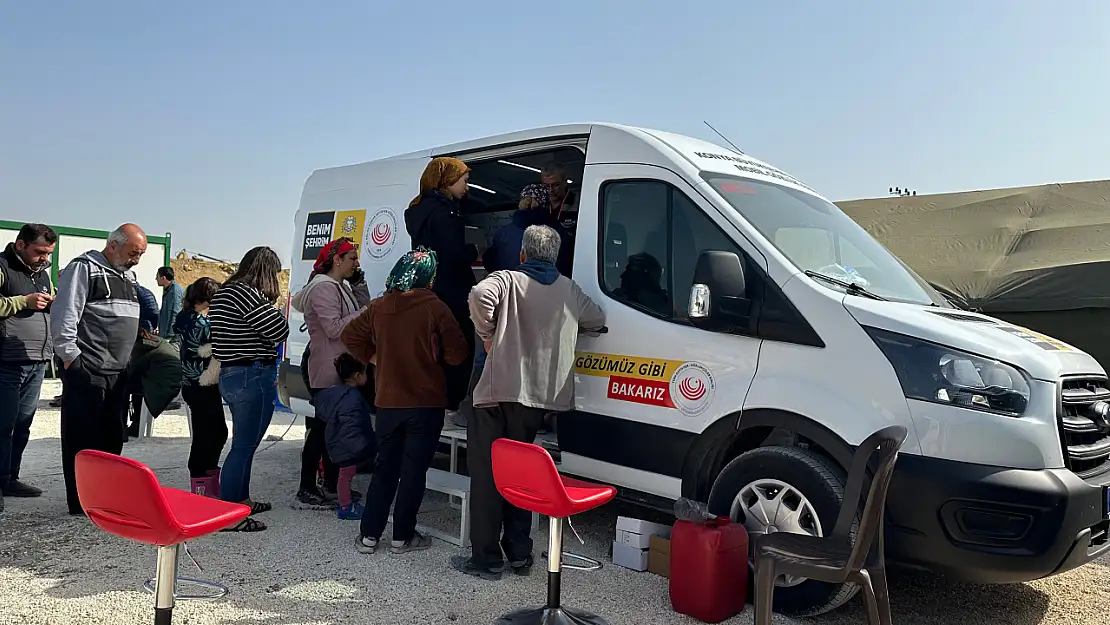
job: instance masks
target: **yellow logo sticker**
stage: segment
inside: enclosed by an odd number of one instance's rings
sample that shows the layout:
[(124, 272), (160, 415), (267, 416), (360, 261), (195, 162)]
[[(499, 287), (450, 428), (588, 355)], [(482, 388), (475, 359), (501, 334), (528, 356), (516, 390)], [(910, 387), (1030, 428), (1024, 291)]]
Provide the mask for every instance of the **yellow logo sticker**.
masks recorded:
[(646, 358), (585, 352), (576, 352), (575, 372), (581, 374), (602, 377), (618, 376), (624, 378), (665, 381), (669, 381), (677, 369), (684, 364), (684, 361), (652, 358)]

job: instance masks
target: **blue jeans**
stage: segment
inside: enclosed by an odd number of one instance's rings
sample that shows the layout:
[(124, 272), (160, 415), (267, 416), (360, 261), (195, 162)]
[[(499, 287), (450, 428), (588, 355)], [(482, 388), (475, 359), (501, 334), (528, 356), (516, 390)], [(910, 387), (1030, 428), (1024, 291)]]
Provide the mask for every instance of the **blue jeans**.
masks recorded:
[(35, 415), (46, 368), (46, 363), (17, 364), (7, 363), (0, 363), (0, 486), (18, 480), (22, 457), (29, 440), (30, 428)]
[(250, 478), (254, 455), (268, 428), (275, 410), (277, 369), (275, 364), (255, 362), (251, 365), (223, 367), (220, 372), (219, 387), (221, 395), (228, 404), (232, 415), (232, 443), (220, 476), (220, 495), (224, 501), (241, 502), (250, 499)]

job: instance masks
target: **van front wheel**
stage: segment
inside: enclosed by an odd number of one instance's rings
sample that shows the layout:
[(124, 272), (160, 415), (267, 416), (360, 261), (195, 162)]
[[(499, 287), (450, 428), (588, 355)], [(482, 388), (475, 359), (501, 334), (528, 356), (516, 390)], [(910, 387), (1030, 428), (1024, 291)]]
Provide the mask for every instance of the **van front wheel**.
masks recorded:
[[(771, 446), (753, 449), (738, 456), (723, 469), (712, 487), (708, 504), (713, 514), (728, 515), (735, 521), (743, 523), (749, 534), (749, 550), (750, 564), (758, 536), (768, 533), (787, 532), (824, 536), (832, 532), (844, 495), (845, 471), (833, 462), (809, 449), (790, 447)], [(841, 605), (852, 597), (859, 589), (855, 584), (834, 584), (789, 576), (779, 576), (774, 595), (774, 611), (794, 616), (810, 616), (825, 613)], [(852, 531), (853, 539), (857, 528), (854, 524)]]

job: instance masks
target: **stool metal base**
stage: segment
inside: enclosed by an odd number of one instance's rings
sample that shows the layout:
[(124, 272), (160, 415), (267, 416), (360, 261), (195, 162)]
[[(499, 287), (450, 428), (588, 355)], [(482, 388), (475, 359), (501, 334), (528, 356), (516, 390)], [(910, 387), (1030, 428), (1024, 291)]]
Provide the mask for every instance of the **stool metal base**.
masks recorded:
[[(224, 597), (228, 594), (229, 590), (226, 586), (211, 581), (177, 577), (174, 592), (174, 600), (186, 600), (207, 601), (216, 600)], [(181, 590), (182, 585), (189, 585), (211, 590), (212, 591), (200, 594), (186, 593)], [(144, 590), (151, 593), (155, 593), (156, 579), (152, 578), (143, 585)]]
[[(601, 562), (595, 559), (571, 552), (563, 551), (561, 554), (561, 569), (566, 569), (586, 571), (593, 571), (600, 570), (603, 566)], [(544, 550), (540, 556), (544, 559), (548, 559), (548, 551)], [(573, 564), (574, 560), (582, 564)]]
[(593, 613), (564, 607), (558, 608), (537, 607), (519, 610), (502, 616), (496, 621), (496, 625), (609, 625), (605, 619)]

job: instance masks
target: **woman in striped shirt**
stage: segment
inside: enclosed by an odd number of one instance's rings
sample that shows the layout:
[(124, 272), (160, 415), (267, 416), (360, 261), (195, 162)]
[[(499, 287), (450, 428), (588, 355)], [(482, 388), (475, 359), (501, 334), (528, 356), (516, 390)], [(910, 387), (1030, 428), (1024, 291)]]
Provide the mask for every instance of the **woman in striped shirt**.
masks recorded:
[[(278, 278), (281, 269), (280, 257), (269, 247), (255, 247), (246, 253), (237, 269), (212, 298), (209, 314), (213, 355), (220, 363), (219, 389), (232, 414), (232, 444), (220, 476), (220, 495), (223, 500), (251, 505), (252, 515), (273, 509), (270, 503), (251, 501), (249, 489), (253, 457), (270, 423), (275, 408), (277, 369), (277, 347), (286, 340), (289, 331), (287, 320), (274, 306), (281, 293)], [(267, 526), (249, 517), (228, 531), (262, 531)]]

